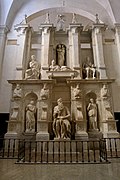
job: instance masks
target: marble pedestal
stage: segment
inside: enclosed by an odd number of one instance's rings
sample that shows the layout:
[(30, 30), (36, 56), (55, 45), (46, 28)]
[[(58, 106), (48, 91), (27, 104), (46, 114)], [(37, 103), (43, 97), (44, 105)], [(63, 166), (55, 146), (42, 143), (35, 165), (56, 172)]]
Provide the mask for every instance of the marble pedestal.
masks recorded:
[(50, 137), (49, 133), (45, 132), (46, 133), (42, 132), (43, 133), (40, 132), (36, 134), (36, 140), (39, 141), (45, 141), (50, 139)]
[(22, 134), (22, 138), (28, 141), (32, 141), (36, 139), (36, 133), (34, 132), (25, 132)]
[(106, 138), (118, 138), (119, 136), (119, 134), (116, 129), (118, 128), (116, 128), (116, 124), (115, 120), (113, 120), (109, 121), (111, 120), (103, 122), (103, 137)]
[(103, 136), (102, 132), (101, 132), (97, 130), (92, 130), (94, 131), (90, 131), (89, 130), (88, 135), (89, 140), (99, 140), (103, 138)]

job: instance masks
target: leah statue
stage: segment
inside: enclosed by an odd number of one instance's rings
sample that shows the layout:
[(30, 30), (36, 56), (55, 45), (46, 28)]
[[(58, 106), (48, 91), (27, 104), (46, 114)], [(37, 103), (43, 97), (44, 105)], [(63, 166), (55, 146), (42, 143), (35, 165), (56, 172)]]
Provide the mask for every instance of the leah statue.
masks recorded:
[(29, 131), (35, 132), (35, 121), (36, 107), (33, 100), (32, 99), (28, 105), (27, 104), (26, 111), (26, 132), (30, 132)]
[(89, 120), (89, 130), (98, 130), (97, 123), (97, 104), (95, 103), (93, 98), (91, 98), (89, 103), (87, 107), (88, 116)]
[(71, 125), (69, 120), (70, 116), (70, 113), (67, 107), (63, 105), (62, 98), (59, 98), (57, 101), (58, 105), (54, 107), (53, 118), (54, 116), (53, 126), (53, 130), (56, 138), (58, 139), (62, 138), (67, 139), (65, 138), (70, 138), (71, 132)]

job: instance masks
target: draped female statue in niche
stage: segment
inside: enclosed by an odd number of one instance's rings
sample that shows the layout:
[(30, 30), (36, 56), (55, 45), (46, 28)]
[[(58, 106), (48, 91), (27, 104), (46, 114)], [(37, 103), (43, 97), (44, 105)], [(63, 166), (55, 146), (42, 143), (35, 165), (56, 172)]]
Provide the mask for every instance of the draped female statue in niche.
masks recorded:
[(35, 104), (33, 100), (32, 99), (28, 105), (27, 104), (26, 111), (26, 132), (35, 132), (35, 122), (36, 108)]
[(97, 108), (97, 104), (95, 103), (93, 98), (90, 98), (90, 101), (87, 107), (88, 116), (89, 120), (88, 118), (89, 122), (89, 130), (98, 130), (98, 128), (97, 125), (98, 127), (97, 123), (98, 119), (97, 121), (97, 112), (98, 114), (97, 110), (98, 112)]
[(57, 57), (57, 63), (61, 68), (61, 66), (65, 66), (66, 65), (65, 58), (66, 53), (66, 49), (65, 45), (61, 44), (57, 45), (56, 51)]

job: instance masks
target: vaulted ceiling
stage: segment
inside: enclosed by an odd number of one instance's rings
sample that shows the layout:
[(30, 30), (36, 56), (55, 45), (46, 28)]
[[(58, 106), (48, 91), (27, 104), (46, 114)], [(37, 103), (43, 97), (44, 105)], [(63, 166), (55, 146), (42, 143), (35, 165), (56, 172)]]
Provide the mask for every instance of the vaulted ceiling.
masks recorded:
[(88, 19), (92, 21), (95, 21), (95, 15), (98, 14), (101, 21), (110, 26), (114, 26), (115, 23), (120, 23), (120, 17), (119, 13), (120, 9), (120, 0), (71, 0), (23, 0), (0, 0), (0, 24), (3, 25), (7, 25), (10, 29), (15, 19), (20, 13), (22, 19), (24, 14), (27, 14), (29, 22), (34, 19), (48, 12), (65, 13), (73, 13), (73, 12)]

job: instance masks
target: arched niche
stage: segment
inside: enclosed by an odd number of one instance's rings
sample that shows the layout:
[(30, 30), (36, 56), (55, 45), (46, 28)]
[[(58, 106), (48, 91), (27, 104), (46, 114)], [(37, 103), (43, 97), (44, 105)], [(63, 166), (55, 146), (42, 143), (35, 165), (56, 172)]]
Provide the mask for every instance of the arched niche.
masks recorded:
[(35, 122), (33, 123), (34, 131), (35, 133), (37, 130), (37, 104), (38, 96), (33, 92), (31, 92), (25, 95), (24, 104), (23, 110), (24, 112), (24, 130), (26, 133), (26, 115), (29, 104), (31, 104), (31, 102), (34, 102), (35, 112), (34, 111)]
[(31, 93), (27, 93), (25, 96), (25, 104), (27, 104), (30, 100), (34, 100), (36, 104), (38, 97), (34, 92), (29, 92)]
[(56, 64), (60, 66), (61, 67), (62, 66), (66, 66), (67, 65), (66, 58), (66, 46), (63, 44), (58, 44), (56, 47)]
[(86, 102), (86, 106), (89, 102), (89, 99), (92, 98), (96, 101), (97, 97), (96, 93), (92, 91), (90, 91), (86, 94), (85, 98)]

